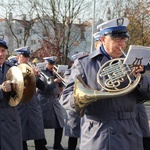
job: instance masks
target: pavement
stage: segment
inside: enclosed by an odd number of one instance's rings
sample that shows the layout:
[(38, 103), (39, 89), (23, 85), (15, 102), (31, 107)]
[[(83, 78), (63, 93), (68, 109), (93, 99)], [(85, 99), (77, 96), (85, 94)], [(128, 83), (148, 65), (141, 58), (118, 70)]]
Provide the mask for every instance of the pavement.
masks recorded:
[[(47, 141), (47, 145), (45, 146), (49, 149), (47, 150), (53, 150), (52, 146), (53, 148), (54, 136), (54, 130), (52, 129), (45, 129), (45, 134)], [(62, 142), (61, 143), (64, 149), (67, 150), (67, 145), (68, 147), (67, 141), (68, 143), (68, 137), (64, 136), (64, 135), (63, 133)], [(28, 146), (28, 150), (35, 150), (34, 143), (34, 141), (32, 140), (27, 142)], [(78, 142), (77, 149), (75, 150), (79, 150), (79, 144)]]
[[(47, 145), (45, 146), (49, 149), (47, 150), (53, 150), (54, 136), (54, 129), (45, 129), (45, 136), (47, 141)], [(69, 149), (68, 148), (68, 137), (64, 135), (64, 132), (63, 135), (61, 144), (65, 150)], [(34, 141), (32, 140), (28, 141), (27, 142), (28, 146), (28, 150), (35, 150)], [(65, 108), (64, 110), (63, 108), (63, 113), (65, 119), (66, 113)], [(79, 150), (79, 141), (78, 139), (78, 144), (76, 150)]]

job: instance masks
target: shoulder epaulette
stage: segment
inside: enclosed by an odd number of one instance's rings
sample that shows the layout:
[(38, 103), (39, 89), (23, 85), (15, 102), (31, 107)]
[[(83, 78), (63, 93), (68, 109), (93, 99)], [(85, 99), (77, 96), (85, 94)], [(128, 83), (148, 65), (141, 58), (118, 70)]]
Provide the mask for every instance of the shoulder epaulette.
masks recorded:
[(5, 61), (6, 65), (12, 67), (14, 65), (9, 62), (9, 61)]
[(84, 54), (77, 59), (81, 59), (90, 55), (87, 53)]

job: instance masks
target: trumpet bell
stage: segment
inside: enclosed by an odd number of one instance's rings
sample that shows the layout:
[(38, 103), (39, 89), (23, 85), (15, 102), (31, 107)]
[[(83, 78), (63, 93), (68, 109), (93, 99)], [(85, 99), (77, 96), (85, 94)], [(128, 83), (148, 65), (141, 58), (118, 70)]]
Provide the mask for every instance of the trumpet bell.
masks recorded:
[(25, 64), (22, 64), (18, 65), (19, 70), (20, 69), (23, 76), (24, 82), (23, 95), (21, 101), (22, 103), (26, 103), (30, 101), (34, 94), (36, 90), (36, 79), (34, 73), (32, 69), (29, 65)]
[(13, 89), (10, 93), (10, 97), (8, 103), (9, 105), (13, 107), (19, 104), (21, 100), (23, 95), (24, 83), (23, 77), (21, 71), (18, 67), (14, 66), (10, 68), (6, 74), (6, 80), (8, 80), (12, 81), (13, 85), (12, 84), (13, 88)]

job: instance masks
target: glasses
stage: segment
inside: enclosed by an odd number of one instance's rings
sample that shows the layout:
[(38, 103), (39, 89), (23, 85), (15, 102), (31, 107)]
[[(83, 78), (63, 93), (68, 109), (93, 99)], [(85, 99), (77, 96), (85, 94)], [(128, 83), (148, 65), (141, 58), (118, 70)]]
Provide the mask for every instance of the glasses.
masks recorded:
[(123, 41), (127, 42), (129, 38), (127, 37), (111, 37), (114, 41), (118, 42)]

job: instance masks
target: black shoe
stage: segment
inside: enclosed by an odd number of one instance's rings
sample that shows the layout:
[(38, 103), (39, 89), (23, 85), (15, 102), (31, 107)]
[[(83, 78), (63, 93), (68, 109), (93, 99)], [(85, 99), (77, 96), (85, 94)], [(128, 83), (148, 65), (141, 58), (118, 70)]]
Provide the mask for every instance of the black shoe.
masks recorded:
[(66, 150), (60, 145), (54, 145), (53, 148), (55, 150)]
[(49, 150), (45, 147), (41, 148), (37, 148), (34, 150)]

